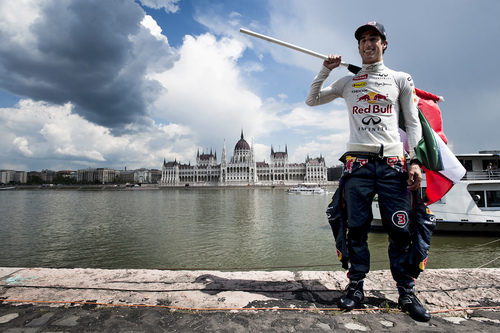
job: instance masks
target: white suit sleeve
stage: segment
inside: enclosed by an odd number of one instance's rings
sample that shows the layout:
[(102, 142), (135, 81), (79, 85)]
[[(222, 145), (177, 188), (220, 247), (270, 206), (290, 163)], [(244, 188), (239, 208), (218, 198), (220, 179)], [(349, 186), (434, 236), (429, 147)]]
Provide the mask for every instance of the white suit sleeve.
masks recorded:
[(401, 73), (403, 74), (399, 79), (400, 83), (399, 85), (400, 89), (399, 99), (401, 110), (403, 114), (405, 122), (406, 131), (410, 153), (410, 159), (416, 159), (415, 148), (421, 138), (422, 134), (421, 126), (418, 113), (417, 104), (417, 97), (414, 88), (414, 84), (411, 76), (405, 73)]
[(311, 84), (310, 88), (309, 93), (306, 99), (306, 104), (310, 106), (325, 104), (335, 99), (335, 98), (342, 97), (342, 88), (340, 83), (339, 85), (339, 80), (335, 82), (331, 85), (323, 88), (323, 84), (329, 75), (331, 70), (323, 66), (322, 68)]

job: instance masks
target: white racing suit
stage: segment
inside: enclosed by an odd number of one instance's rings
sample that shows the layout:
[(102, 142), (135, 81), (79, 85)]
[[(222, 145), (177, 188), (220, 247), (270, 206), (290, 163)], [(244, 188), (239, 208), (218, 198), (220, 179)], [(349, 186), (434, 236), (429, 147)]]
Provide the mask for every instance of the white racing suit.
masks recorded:
[[(341, 214), (346, 225), (344, 256), (343, 263), (349, 262), (349, 278), (354, 281), (362, 280), (369, 271), (370, 257), (367, 240), (372, 218), (371, 205), (374, 195), (378, 194), (382, 222), (389, 235), (389, 254), (392, 275), (398, 286), (409, 288), (413, 287), (415, 274), (411, 268), (412, 225), (410, 223), (412, 212), (410, 194), (406, 188), (407, 173), (405, 152), (400, 137), (399, 126), (406, 130), (410, 160), (415, 158), (414, 148), (421, 136), (421, 129), (416, 105), (417, 100), (411, 75), (390, 70), (381, 62), (364, 66), (358, 74), (346, 76), (323, 88), (323, 83), (330, 73), (329, 69), (323, 67), (312, 83), (306, 102), (309, 106), (325, 104), (341, 96), (346, 101), (349, 120), (350, 134), (346, 152), (343, 157), (344, 171), (339, 189), (344, 207)], [(335, 235), (336, 228), (332, 226)]]

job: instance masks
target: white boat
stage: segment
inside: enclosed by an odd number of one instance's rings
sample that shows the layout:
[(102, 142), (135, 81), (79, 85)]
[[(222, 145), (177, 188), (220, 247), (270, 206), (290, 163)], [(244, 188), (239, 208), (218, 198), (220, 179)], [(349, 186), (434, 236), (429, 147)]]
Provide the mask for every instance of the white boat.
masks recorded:
[(17, 188), (13, 186), (12, 186), (8, 187), (0, 187), (0, 190), (13, 190)]
[[(500, 174), (496, 172), (488, 174), (484, 167), (486, 163), (495, 159), (498, 166), (498, 155), (494, 154), (475, 154), (473, 155), (456, 155), (462, 162), (467, 167), (468, 171), (464, 178), (458, 183), (454, 185), (448, 193), (440, 200), (428, 206), (436, 218), (436, 226), (435, 231), (472, 232), (494, 233), (499, 235), (500, 231)], [(374, 229), (381, 228), (379, 206), (377, 200), (373, 200), (372, 209), (374, 219), (372, 226)], [(425, 176), (421, 192), (425, 194)]]
[(287, 190), (288, 193), (301, 194), (324, 194), (325, 190), (318, 185), (320, 184), (314, 183), (301, 183), (296, 186), (291, 188)]

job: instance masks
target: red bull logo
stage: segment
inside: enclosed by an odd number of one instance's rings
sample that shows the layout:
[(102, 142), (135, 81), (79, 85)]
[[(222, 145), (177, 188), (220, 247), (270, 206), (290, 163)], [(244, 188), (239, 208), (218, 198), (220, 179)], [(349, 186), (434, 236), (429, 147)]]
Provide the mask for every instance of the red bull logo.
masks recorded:
[(381, 105), (372, 105), (370, 104), (369, 106), (365, 108), (356, 106), (353, 106), (353, 111), (352, 109), (353, 114), (367, 114), (374, 113), (372, 114), (380, 113), (384, 113), (391, 114), (392, 112), (392, 104), (388, 105), (385, 107), (379, 106)]
[(347, 172), (351, 173), (355, 160), (356, 162), (356, 157), (350, 156), (346, 156), (346, 161), (345, 163)]
[(423, 261), (419, 263), (419, 267), (421, 271), (424, 271), (427, 263), (428, 257), (426, 257)]
[(361, 96), (359, 99), (358, 97), (358, 102), (363, 101), (371, 101), (371, 99), (369, 95), (365, 95)]
[(370, 92), (358, 98), (357, 102), (362, 102), (362, 101), (372, 104), (376, 103), (378, 101), (384, 101), (389, 102), (388, 97), (381, 94), (373, 92)]
[(387, 97), (383, 95), (379, 94), (376, 94), (373, 98), (374, 101), (388, 101)]

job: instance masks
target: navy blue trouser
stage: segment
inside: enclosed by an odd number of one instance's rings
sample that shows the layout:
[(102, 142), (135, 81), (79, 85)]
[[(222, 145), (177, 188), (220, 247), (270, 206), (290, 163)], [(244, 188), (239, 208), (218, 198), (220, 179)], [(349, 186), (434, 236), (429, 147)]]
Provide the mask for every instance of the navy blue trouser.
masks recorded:
[(398, 286), (414, 287), (414, 279), (405, 271), (409, 260), (410, 232), (410, 218), (411, 208), (410, 193), (406, 187), (407, 173), (396, 170), (387, 164), (386, 160), (375, 158), (365, 165), (356, 170), (344, 180), (344, 198), (347, 210), (347, 243), (350, 259), (349, 276), (350, 280), (357, 281), (364, 278), (370, 267), (370, 255), (367, 242), (368, 234), (372, 219), (372, 202), (375, 194), (378, 194), (378, 201), (383, 225), (389, 236), (389, 254), (391, 273)]

